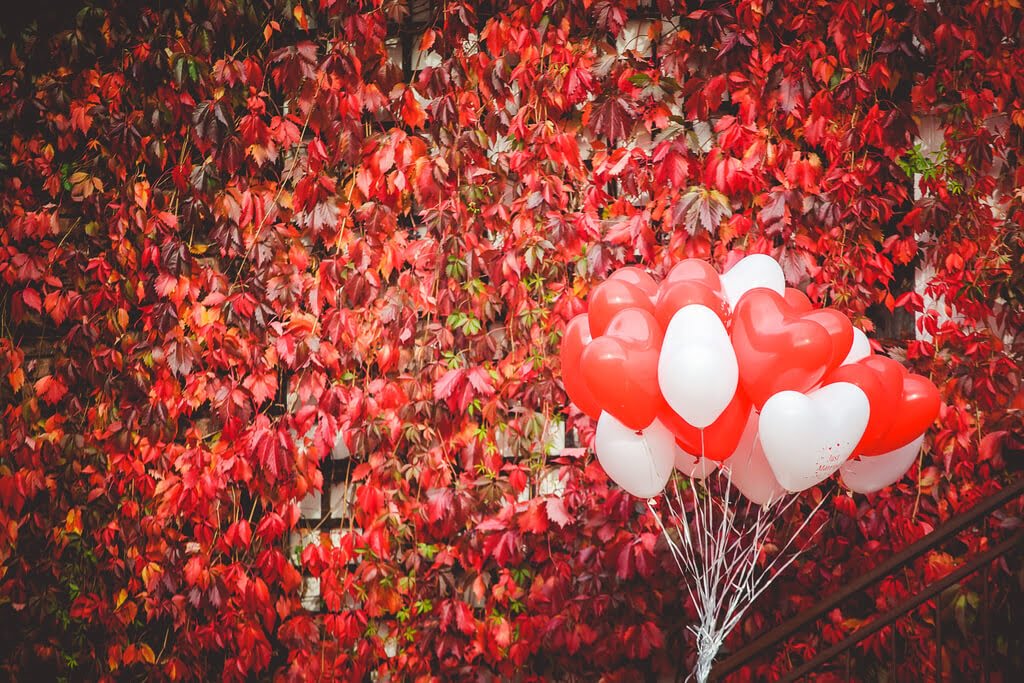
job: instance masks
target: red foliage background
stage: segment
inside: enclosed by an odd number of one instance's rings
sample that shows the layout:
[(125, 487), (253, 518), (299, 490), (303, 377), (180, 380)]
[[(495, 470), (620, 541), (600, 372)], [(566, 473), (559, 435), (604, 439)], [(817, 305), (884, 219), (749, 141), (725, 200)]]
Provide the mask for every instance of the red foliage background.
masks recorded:
[[(582, 679), (628, 680), (687, 671), (686, 596), (644, 506), (610, 485), (590, 454), (546, 451), (544, 434), (567, 414), (555, 354), (563, 326), (612, 267), (636, 262), (659, 274), (687, 255), (727, 266), (745, 252), (771, 252), (812, 299), (839, 307), (869, 331), (878, 320), (884, 349), (937, 381), (945, 402), (921, 463), (898, 486), (870, 497), (835, 494), (824, 541), (755, 610), (729, 642), (734, 648), (1001, 486), (1008, 450), (1020, 447), (1024, 136), (1024, 13), (1017, 2), (654, 2), (605, 0), (474, 3), (191, 0), (140, 9), (128, 1), (39, 15), (45, 22), (9, 27), (0, 66), (0, 275), (2, 279), (0, 519), (0, 667), (11, 678), (286, 679)], [(760, 679), (828, 643), (984, 545), (998, 529), (976, 529), (780, 651)], [(343, 468), (355, 501), (340, 530), (294, 552), (300, 499), (325, 487), (321, 466), (340, 439), (354, 455)], [(899, 623), (908, 671), (934, 672), (931, 610)], [(975, 580), (946, 597), (947, 628), (973, 629), (981, 585)], [(946, 671), (975, 671), (981, 646), (974, 639), (946, 649)], [(870, 680), (887, 631), (869, 640), (858, 670)], [(319, 578), (322, 612), (302, 607), (303, 575)], [(923, 337), (894, 338), (901, 312), (917, 313)], [(942, 134), (941, 151), (914, 148), (925, 120)], [(931, 267), (927, 300), (911, 287), (915, 266)], [(1016, 579), (1000, 564), (991, 575), (995, 600)], [(393, 56), (403, 47), (437, 55), (426, 67)], [(574, 412), (567, 419), (586, 441), (594, 425)], [(566, 487), (561, 495), (539, 490), (552, 470)]]

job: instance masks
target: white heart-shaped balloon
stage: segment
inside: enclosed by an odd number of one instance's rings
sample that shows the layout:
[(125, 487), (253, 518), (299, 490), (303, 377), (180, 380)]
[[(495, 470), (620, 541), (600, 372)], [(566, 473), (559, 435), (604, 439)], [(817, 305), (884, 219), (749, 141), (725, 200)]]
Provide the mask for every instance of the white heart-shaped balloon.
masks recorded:
[(781, 499), (787, 492), (778, 482), (765, 456), (757, 435), (758, 417), (756, 411), (752, 411), (735, 452), (722, 463), (722, 468), (738, 491), (754, 504), (762, 505)]
[(853, 330), (854, 335), (851, 349), (841, 365), (846, 365), (854, 363), (864, 358), (869, 357), (872, 353), (871, 345), (865, 333), (855, 326)]
[(665, 333), (658, 368), (658, 379), (662, 394), (671, 408), (688, 423), (700, 429), (707, 427), (717, 419), (733, 399), (738, 383), (738, 363), (727, 331), (721, 319), (709, 307), (691, 303), (675, 313)]
[(629, 493), (640, 498), (651, 498), (661, 492), (669, 479), (674, 465), (676, 445), (672, 433), (657, 420), (639, 433), (625, 426), (608, 413), (603, 411), (598, 421), (595, 437), (595, 446), (598, 460), (610, 478)]
[(685, 476), (695, 479), (704, 479), (718, 467), (718, 463), (713, 460), (691, 454), (676, 445), (674, 467)]
[(891, 452), (876, 456), (864, 456), (856, 460), (849, 460), (840, 467), (840, 475), (844, 484), (851, 490), (858, 493), (874, 493), (900, 480), (917, 459), (924, 439), (923, 434), (912, 442)]
[(802, 491), (828, 478), (849, 458), (864, 432), (868, 422), (870, 409), (867, 397), (858, 386), (846, 382), (836, 382), (805, 394), (793, 391), (782, 391), (769, 398), (762, 409), (758, 424), (759, 439), (771, 468), (780, 484), (790, 492)]
[(734, 308), (742, 295), (751, 289), (762, 287), (774, 290), (781, 296), (785, 291), (785, 278), (782, 268), (776, 260), (766, 254), (751, 254), (738, 261), (734, 266), (721, 276), (721, 281), (726, 298), (731, 308)]

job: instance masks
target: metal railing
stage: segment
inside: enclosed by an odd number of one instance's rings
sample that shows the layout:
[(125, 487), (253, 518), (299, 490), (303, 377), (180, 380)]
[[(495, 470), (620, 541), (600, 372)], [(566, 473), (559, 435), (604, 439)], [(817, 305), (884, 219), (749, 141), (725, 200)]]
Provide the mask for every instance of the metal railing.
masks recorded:
[[(983, 501), (973, 508), (950, 519), (931, 533), (893, 555), (887, 560), (812, 607), (796, 615), (724, 659), (712, 671), (712, 680), (719, 680), (772, 649), (850, 598), (904, 567), (923, 554), (953, 537), (962, 530), (1011, 502), (1024, 493), (1024, 476)], [(1002, 542), (971, 558), (968, 562), (888, 611), (878, 616), (836, 644), (824, 650), (785, 676), (782, 681), (795, 681), (846, 652), (849, 671), (849, 652), (854, 646), (936, 596), (946, 589), (1021, 546), (1024, 541), (1024, 529), (1019, 529)], [(986, 579), (983, 618), (982, 648), (988, 647), (988, 583)], [(937, 613), (935, 623), (938, 658), (937, 669), (941, 680), (943, 666), (941, 656), (942, 633), (941, 622)], [(893, 672), (895, 681), (895, 627), (890, 632), (893, 640)], [(987, 658), (983, 651), (982, 662), (984, 680), (987, 680)]]

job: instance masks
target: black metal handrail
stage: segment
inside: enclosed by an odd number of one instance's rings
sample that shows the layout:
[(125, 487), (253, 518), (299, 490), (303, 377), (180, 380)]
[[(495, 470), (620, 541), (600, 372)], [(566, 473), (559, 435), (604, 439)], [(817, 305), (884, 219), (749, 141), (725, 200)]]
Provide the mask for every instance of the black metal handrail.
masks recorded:
[(907, 600), (891, 609), (794, 670), (781, 679), (779, 683), (790, 683), (813, 671), (817, 668), (893, 622), (956, 583), (977, 571), (999, 557), (1012, 550), (1024, 540), (1024, 529), (1020, 529), (1007, 539), (983, 553), (976, 556), (970, 561), (927, 587)]
[[(948, 520), (936, 530), (908, 546), (832, 595), (810, 608), (798, 614), (729, 656), (713, 669), (711, 679), (718, 680), (733, 672), (819, 618), (852, 596), (864, 590), (950, 538), (977, 520), (1002, 507), (1012, 500), (1024, 494), (1024, 476), (970, 509)], [(1024, 531), (1019, 531), (1010, 538), (975, 558), (915, 596), (881, 616), (808, 662), (784, 679), (788, 681), (796, 679), (869, 636), (919, 605), (944, 588), (972, 573), (984, 564), (1009, 551), (1022, 540)]]

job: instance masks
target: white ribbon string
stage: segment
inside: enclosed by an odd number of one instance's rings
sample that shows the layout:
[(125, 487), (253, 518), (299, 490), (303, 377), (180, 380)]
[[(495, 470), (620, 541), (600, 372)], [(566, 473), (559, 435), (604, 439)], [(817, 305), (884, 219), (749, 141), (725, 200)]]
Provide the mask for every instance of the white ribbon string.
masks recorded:
[[(697, 623), (689, 627), (696, 637), (697, 660), (689, 677), (703, 683), (708, 679), (715, 656), (729, 633), (741, 620), (751, 605), (800, 555), (824, 525), (819, 523), (805, 543), (797, 542), (826, 500), (826, 495), (805, 515), (796, 529), (783, 540), (775, 531), (778, 521), (786, 516), (798, 499), (799, 495), (787, 495), (760, 506), (739, 502), (738, 493), (732, 490), (731, 473), (728, 468), (720, 468), (705, 480), (675, 476), (663, 498), (666, 515), (663, 519), (654, 500), (648, 500), (648, 506), (664, 537), (697, 612)], [(769, 541), (773, 541), (781, 549), (769, 561), (762, 561), (761, 557)]]

